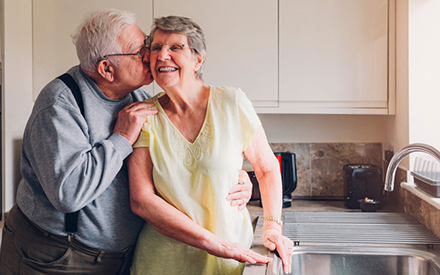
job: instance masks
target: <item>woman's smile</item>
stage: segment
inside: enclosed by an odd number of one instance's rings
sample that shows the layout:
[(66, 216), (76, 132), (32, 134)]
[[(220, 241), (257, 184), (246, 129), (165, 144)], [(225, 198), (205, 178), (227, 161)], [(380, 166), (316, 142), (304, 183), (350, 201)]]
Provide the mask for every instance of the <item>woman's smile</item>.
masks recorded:
[(164, 67), (159, 67), (157, 71), (161, 73), (162, 72), (173, 72), (178, 70), (179, 69), (174, 67), (162, 66)]

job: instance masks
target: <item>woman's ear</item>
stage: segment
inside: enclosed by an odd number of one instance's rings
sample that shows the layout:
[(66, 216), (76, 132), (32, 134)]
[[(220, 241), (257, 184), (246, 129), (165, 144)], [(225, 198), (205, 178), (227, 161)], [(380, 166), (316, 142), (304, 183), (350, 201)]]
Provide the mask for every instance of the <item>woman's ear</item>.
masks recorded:
[(103, 78), (110, 82), (113, 82), (114, 80), (114, 69), (112, 65), (108, 60), (104, 59), (100, 61), (99, 62), (97, 66), (97, 71), (101, 76)]
[(201, 55), (203, 54), (197, 53), (195, 66), (195, 72), (197, 72), (202, 66), (205, 58), (205, 54)]

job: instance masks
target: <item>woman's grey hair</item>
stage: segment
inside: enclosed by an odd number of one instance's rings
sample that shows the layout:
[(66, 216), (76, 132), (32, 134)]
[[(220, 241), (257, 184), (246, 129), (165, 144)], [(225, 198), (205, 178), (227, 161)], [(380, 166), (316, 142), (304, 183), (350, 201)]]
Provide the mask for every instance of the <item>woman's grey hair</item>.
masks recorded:
[[(157, 29), (167, 33), (174, 33), (183, 34), (187, 36), (189, 46), (194, 54), (199, 55), (206, 55), (206, 44), (204, 34), (202, 30), (199, 25), (194, 22), (189, 18), (180, 16), (169, 16), (165, 17), (155, 18), (153, 24), (152, 29), (150, 33), (150, 38), (152, 42), (154, 35)], [(200, 69), (196, 73), (197, 78), (202, 79), (203, 72), (204, 68), (204, 64), (205, 60), (204, 59)]]
[[(95, 72), (99, 61), (103, 55), (122, 52), (122, 47), (118, 42), (118, 38), (123, 28), (136, 23), (136, 15), (132, 12), (122, 11), (115, 9), (102, 9), (104, 10), (95, 11), (88, 14), (83, 18), (82, 23), (78, 26), (76, 30), (72, 35), (72, 40), (76, 47), (77, 54), (82, 69), (91, 72)], [(118, 59), (115, 60), (115, 65), (119, 65)]]

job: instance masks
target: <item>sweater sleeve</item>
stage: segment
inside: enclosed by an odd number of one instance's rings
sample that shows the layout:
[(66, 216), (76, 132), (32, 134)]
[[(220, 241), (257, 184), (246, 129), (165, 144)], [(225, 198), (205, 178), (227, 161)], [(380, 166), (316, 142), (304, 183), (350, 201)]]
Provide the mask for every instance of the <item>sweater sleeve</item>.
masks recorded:
[(94, 200), (108, 188), (115, 178), (123, 165), (123, 160), (133, 151), (130, 143), (123, 137), (117, 134), (112, 134), (106, 139), (93, 144), (89, 141), (88, 126), (84, 118), (72, 104), (55, 104), (50, 107), (42, 110), (30, 121), (23, 145), (23, 161), (29, 165), (24, 165), (22, 170), (24, 178), (38, 182), (49, 200), (56, 209), (65, 213), (77, 211)]

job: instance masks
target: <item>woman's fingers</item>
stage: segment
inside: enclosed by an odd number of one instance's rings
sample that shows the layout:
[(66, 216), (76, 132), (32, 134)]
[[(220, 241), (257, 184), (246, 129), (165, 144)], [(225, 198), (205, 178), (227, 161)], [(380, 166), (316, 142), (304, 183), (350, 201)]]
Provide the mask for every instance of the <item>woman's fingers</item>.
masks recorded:
[(275, 243), (268, 239), (263, 239), (263, 243), (265, 247), (272, 251), (274, 251), (277, 247)]
[(293, 252), (293, 242), (289, 239), (281, 234), (278, 230), (269, 229), (264, 232), (262, 237), (263, 239), (263, 243), (266, 247), (272, 251), (276, 249), (283, 263), (283, 268), (285, 273), (290, 273), (291, 269), (291, 265)]
[(266, 257), (250, 250), (248, 251), (250, 252), (243, 254), (243, 262), (247, 262), (252, 264), (261, 263), (265, 264), (271, 261), (271, 258)]
[(245, 248), (241, 245), (237, 243), (226, 242), (222, 241), (221, 245), (210, 251), (208, 251), (210, 254), (218, 257), (234, 259), (241, 262), (248, 262), (252, 264), (259, 263), (267, 263), (271, 261), (272, 258), (266, 257), (251, 250)]
[(283, 259), (282, 257), (284, 271), (285, 273), (289, 273), (291, 272), (292, 264), (293, 246), (293, 242), (289, 239), (288, 238), (283, 236), (283, 242), (284, 246), (286, 249), (287, 250), (286, 255)]

